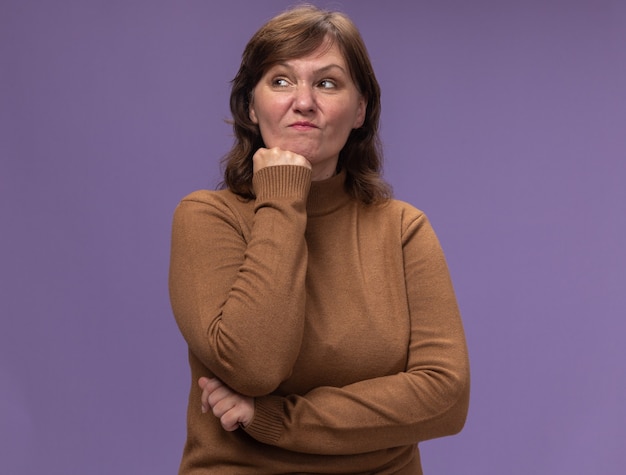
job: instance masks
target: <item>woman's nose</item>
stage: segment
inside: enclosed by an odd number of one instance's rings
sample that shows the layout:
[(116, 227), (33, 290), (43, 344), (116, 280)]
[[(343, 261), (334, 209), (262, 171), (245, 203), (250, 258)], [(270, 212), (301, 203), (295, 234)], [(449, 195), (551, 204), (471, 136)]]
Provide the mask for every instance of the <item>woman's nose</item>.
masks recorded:
[(294, 105), (294, 109), (302, 113), (309, 113), (315, 110), (316, 106), (314, 92), (310, 86), (299, 84), (295, 89)]

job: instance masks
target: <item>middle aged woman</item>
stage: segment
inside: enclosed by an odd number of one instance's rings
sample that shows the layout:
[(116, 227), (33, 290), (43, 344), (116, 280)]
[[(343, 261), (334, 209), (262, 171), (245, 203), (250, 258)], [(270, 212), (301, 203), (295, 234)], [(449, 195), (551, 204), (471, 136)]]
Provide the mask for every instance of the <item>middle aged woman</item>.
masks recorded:
[(180, 329), (188, 344), (192, 381), (188, 412), (188, 433), (180, 474), (283, 474), (287, 473), (422, 474), (418, 442), (458, 432), (463, 426), (468, 408), (469, 367), (463, 330), (446, 263), (437, 238), (424, 214), (410, 205), (390, 198), (388, 187), (381, 178), (381, 157), (378, 145), (380, 92), (367, 52), (355, 25), (344, 15), (301, 6), (273, 18), (254, 35), (244, 51), (241, 67), (233, 82), (231, 101), (236, 142), (226, 159), (224, 190), (194, 192), (181, 201), (174, 216), (170, 280), (171, 302)]

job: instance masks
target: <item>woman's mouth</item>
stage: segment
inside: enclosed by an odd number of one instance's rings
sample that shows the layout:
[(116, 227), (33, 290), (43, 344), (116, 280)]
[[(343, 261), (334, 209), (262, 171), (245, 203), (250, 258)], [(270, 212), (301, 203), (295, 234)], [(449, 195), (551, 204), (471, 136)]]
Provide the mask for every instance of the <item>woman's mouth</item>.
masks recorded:
[(319, 127), (312, 123), (305, 121), (299, 121), (291, 124), (290, 127), (297, 130), (303, 131), (315, 129), (319, 128)]

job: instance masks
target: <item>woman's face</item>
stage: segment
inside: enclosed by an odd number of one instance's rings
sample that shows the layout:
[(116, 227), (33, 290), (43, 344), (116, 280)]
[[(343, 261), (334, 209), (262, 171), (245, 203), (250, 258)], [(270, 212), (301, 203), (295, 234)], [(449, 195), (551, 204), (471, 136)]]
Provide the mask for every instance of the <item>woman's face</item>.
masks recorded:
[(313, 179), (322, 179), (332, 176), (336, 169), (339, 153), (345, 144), (352, 129), (363, 125), (367, 103), (353, 82), (347, 65), (338, 47), (334, 44), (330, 49), (326, 42), (310, 55), (277, 64), (269, 68), (255, 87), (249, 111), (250, 119), (258, 125), (266, 148), (278, 147), (301, 155), (310, 161), (313, 167)]

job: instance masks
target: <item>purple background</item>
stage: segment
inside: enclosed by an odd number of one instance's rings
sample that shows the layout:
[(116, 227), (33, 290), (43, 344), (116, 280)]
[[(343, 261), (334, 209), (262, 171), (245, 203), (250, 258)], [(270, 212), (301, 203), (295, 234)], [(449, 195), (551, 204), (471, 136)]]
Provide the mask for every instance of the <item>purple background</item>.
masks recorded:
[[(605, 0), (353, 1), (315, 2), (347, 12), (359, 26), (369, 48), (383, 91), (382, 135), (387, 157), (386, 175), (398, 197), (426, 210), (437, 230), (449, 260), (466, 327), (473, 372), (472, 402), (467, 425), (461, 435), (422, 444), (426, 474), (619, 474), (626, 464), (626, 350), (623, 341), (626, 311), (626, 2)], [(180, 197), (197, 188), (212, 188), (219, 180), (218, 159), (229, 149), (228, 88), (246, 41), (262, 23), (292, 1), (244, 1), (1, 0), (0, 13), (0, 472), (8, 474), (173, 474), (177, 469), (184, 437), (188, 374), (185, 346), (172, 318), (166, 291), (171, 214)]]

